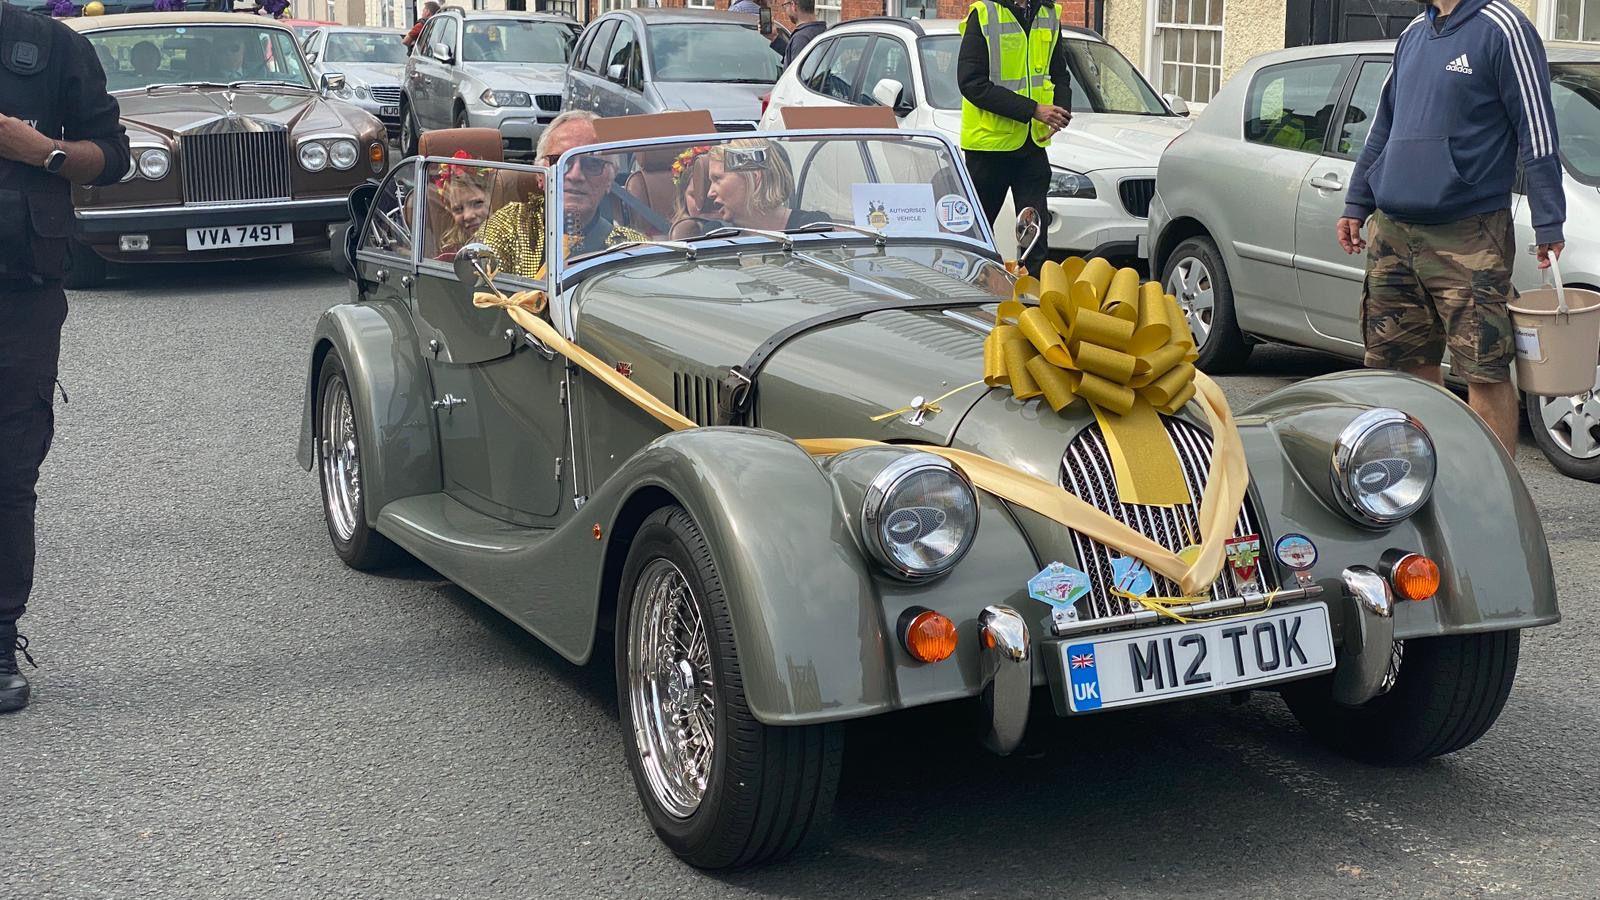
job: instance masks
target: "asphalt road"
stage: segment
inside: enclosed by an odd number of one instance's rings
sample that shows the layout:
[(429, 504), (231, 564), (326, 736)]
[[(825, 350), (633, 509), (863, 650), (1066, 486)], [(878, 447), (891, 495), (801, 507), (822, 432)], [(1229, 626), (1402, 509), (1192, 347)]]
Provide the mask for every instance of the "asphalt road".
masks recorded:
[[(1520, 462), (1552, 538), (1566, 621), (1526, 636), (1518, 683), (1499, 725), (1469, 751), (1416, 768), (1374, 770), (1314, 746), (1273, 695), (1237, 707), (1215, 700), (1043, 725), (1033, 754), (998, 760), (965, 742), (958, 719), (934, 709), (853, 726), (834, 842), (826, 851), (763, 870), (708, 876), (677, 863), (645, 825), (621, 755), (609, 660), (577, 669), (423, 566), (376, 577), (346, 570), (329, 550), (314, 479), (293, 462), (307, 337), (318, 311), (346, 296), (323, 257), (287, 263), (147, 270), (104, 291), (75, 295), (66, 343), (58, 438), (42, 483), (41, 577), (27, 626), (38, 661), (35, 707), (0, 720), (0, 896), (21, 898), (516, 897), (1340, 897), (1600, 897), (1600, 813), (1594, 779), (1599, 730), (1595, 517), (1600, 487), (1563, 479), (1526, 443)], [(1269, 349), (1256, 357), (1257, 375), (1224, 380), (1235, 403), (1339, 364), (1312, 353)]]

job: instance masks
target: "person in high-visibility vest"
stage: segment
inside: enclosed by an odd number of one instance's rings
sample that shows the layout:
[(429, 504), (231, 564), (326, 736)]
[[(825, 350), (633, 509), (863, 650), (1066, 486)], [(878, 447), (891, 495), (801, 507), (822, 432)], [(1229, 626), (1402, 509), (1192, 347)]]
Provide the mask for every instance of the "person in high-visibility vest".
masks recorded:
[[(1055, 132), (1067, 126), (1071, 119), (1071, 90), (1058, 8), (1054, 0), (979, 0), (973, 3), (963, 24), (957, 74), (962, 101), (961, 147), (985, 213), (993, 227), (1009, 191), (1017, 211), (1030, 207), (1037, 209), (1041, 223), (1048, 223), (1047, 196), (1052, 173), (1045, 149)], [(1045, 259), (1046, 241), (1040, 240), (1033, 254), (1022, 263), (1035, 273)]]

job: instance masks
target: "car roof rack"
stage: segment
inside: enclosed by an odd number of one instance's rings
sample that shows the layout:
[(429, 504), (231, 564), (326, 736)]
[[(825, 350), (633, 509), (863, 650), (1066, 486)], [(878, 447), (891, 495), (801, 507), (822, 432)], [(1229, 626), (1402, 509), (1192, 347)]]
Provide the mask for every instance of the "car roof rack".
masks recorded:
[(851, 19), (840, 24), (852, 25), (866, 23), (878, 23), (893, 24), (908, 28), (919, 37), (926, 36), (920, 20), (914, 18), (891, 16), (870, 16)]

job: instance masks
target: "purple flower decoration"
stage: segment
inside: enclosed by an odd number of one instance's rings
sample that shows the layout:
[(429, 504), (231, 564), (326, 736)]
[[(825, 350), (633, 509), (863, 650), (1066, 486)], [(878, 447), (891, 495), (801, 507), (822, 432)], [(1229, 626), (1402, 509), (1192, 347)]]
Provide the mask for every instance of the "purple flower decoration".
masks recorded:
[(185, 7), (185, 0), (155, 0), (154, 7), (154, 11), (161, 12), (175, 12), (184, 11)]
[(79, 11), (77, 6), (70, 0), (50, 0), (48, 7), (49, 13), (54, 17), (67, 17), (76, 16)]
[(289, 6), (288, 0), (258, 0), (258, 5), (260, 9), (266, 12), (275, 19), (280, 17)]

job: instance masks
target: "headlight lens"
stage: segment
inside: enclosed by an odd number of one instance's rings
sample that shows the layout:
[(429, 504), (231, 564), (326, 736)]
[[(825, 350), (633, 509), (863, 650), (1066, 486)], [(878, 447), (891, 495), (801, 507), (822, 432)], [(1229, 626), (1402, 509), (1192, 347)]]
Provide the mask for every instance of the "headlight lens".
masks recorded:
[(329, 154), (327, 149), (323, 144), (313, 141), (301, 144), (298, 151), (299, 161), (303, 168), (312, 172), (322, 171), (329, 164)]
[(521, 91), (486, 89), (480, 97), (482, 102), (492, 107), (526, 107), (532, 105), (531, 95)]
[(329, 160), (336, 169), (347, 170), (353, 167), (359, 159), (360, 153), (358, 146), (353, 140), (342, 139), (333, 142), (329, 148), (328, 153)]
[(863, 505), (862, 521), (863, 539), (870, 552), (890, 573), (908, 580), (931, 578), (947, 572), (959, 562), (974, 541), (978, 522), (978, 504), (976, 493), (964, 473), (942, 457), (926, 453), (912, 453), (898, 459), (883, 468), (868, 486)]
[(1436, 473), (1436, 453), (1430, 437), (1420, 423), (1400, 410), (1377, 408), (1362, 413), (1350, 422), (1336, 439), (1333, 462), (1333, 480), (1336, 491), (1358, 523), (1370, 526), (1384, 527), (1405, 519), (1422, 507), (1430, 497)]
[(341, 99), (348, 100), (356, 99), (357, 94), (356, 87), (349, 82), (347, 80), (341, 87), (334, 92), (335, 96)]
[(1096, 192), (1092, 181), (1087, 175), (1059, 167), (1052, 167), (1050, 184), (1048, 194), (1051, 197), (1079, 199), (1092, 199), (1096, 197)]
[(159, 149), (149, 149), (142, 152), (138, 158), (138, 166), (139, 172), (143, 177), (153, 180), (158, 180), (164, 177), (170, 170), (170, 157), (167, 151)]

